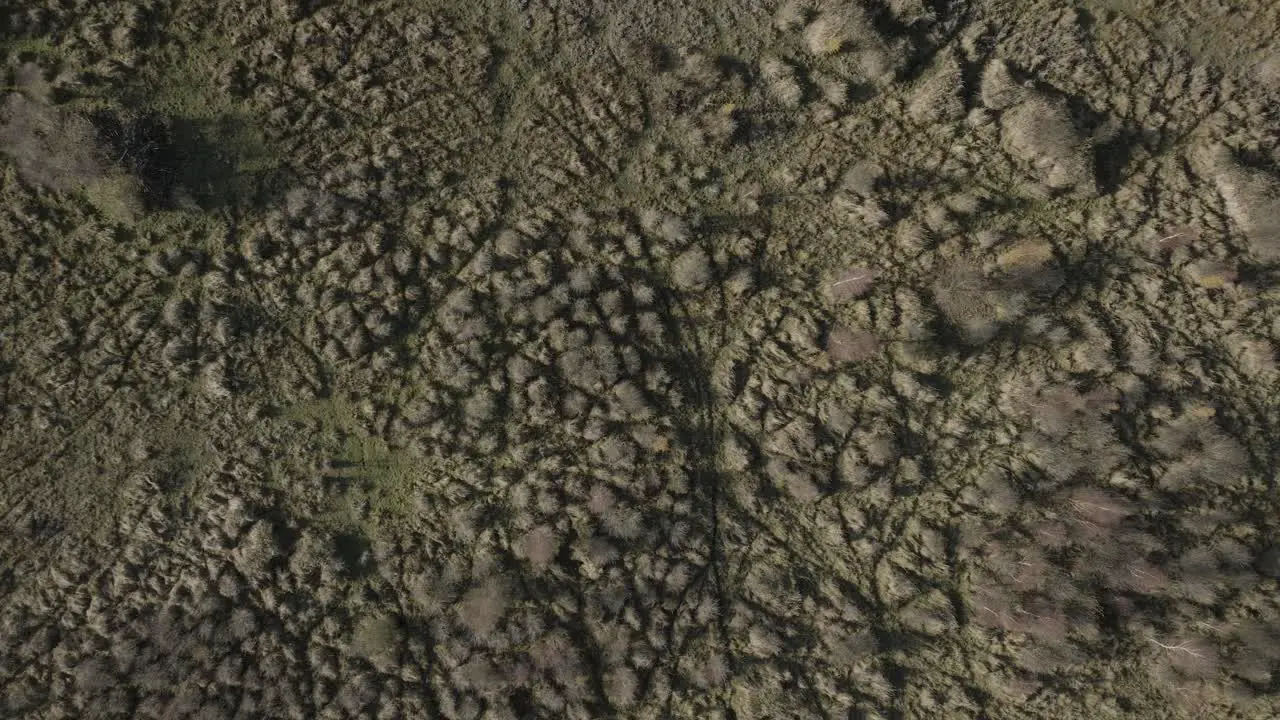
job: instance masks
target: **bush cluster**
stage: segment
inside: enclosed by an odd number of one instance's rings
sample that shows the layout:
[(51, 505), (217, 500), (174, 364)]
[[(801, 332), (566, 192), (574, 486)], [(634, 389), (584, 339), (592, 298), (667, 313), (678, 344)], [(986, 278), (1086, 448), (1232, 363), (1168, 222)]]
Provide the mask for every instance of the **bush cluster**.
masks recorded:
[(1009, 640), (1018, 668), (1030, 677), (1045, 676), (1092, 658), (1108, 658), (1117, 652), (1137, 655), (1174, 701), (1189, 706), (1220, 698), (1211, 688), (1234, 687), (1242, 700), (1268, 691), (1280, 668), (1280, 627), (1265, 608), (1241, 611), (1240, 598), (1259, 596), (1280, 570), (1275, 548), (1243, 538), (1229, 518), (1206, 526), (1199, 519), (1178, 516), (1179, 500), (1170, 509), (1153, 491), (1190, 492), (1209, 482), (1220, 486), (1247, 472), (1248, 457), (1244, 447), (1214, 424), (1210, 413), (1188, 411), (1155, 427), (1143, 449), (1159, 459), (1153, 488), (1121, 491), (1098, 481), (1126, 455), (1105, 417), (1117, 398), (1104, 388), (1084, 392), (1058, 385), (1026, 394), (1019, 408), (1033, 429), (1021, 438), (1050, 483), (1012, 483), (1005, 473), (994, 469), (978, 480), (974, 501), (1002, 521), (998, 530), (974, 530), (964, 542), (974, 553), (970, 621)]

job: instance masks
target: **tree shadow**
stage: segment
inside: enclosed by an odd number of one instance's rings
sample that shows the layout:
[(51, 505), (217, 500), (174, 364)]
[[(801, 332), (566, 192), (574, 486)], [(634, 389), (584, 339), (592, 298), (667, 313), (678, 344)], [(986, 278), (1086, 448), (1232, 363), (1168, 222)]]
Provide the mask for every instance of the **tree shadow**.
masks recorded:
[(145, 210), (151, 211), (183, 209), (213, 211), (231, 207), (263, 207), (277, 199), (285, 189), (284, 177), (263, 140), (246, 117), (230, 114), (209, 118), (167, 117), (157, 113), (136, 114), (101, 108), (88, 116), (107, 152), (116, 164), (140, 181)]

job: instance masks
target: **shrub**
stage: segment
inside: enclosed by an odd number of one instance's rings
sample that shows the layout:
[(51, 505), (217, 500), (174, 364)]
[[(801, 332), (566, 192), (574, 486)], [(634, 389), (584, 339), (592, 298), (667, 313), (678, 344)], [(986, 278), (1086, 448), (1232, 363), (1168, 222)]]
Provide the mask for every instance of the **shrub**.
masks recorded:
[(1271, 545), (1263, 550), (1257, 557), (1254, 565), (1257, 572), (1263, 576), (1275, 580), (1280, 580), (1280, 545)]
[(869, 331), (838, 326), (830, 331), (827, 338), (827, 351), (832, 360), (839, 362), (857, 362), (867, 360), (874, 357), (879, 353), (880, 347), (879, 341), (875, 334)]
[(615, 538), (625, 540), (633, 540), (637, 538), (643, 533), (644, 525), (644, 518), (640, 511), (635, 508), (626, 506), (614, 506), (607, 509), (601, 517), (601, 525), (608, 534)]
[(1160, 254), (1171, 254), (1192, 244), (1200, 238), (1201, 232), (1197, 226), (1191, 225), (1178, 225), (1170, 228), (1153, 241), (1151, 245), (1153, 251)]
[(50, 88), (43, 69), (36, 62), (25, 62), (13, 70), (13, 85), (35, 100), (44, 101), (48, 100)]
[(1003, 60), (997, 59), (989, 63), (985, 69), (981, 80), (980, 91), (981, 99), (984, 106), (992, 110), (1003, 110), (1020, 102), (1027, 96), (1027, 90), (1016, 80), (1010, 67)]
[(976, 265), (965, 261), (959, 261), (941, 274), (932, 287), (932, 294), (935, 302), (942, 313), (956, 330), (964, 342), (971, 345), (981, 345), (994, 337), (1001, 323), (1007, 318), (1015, 317), (1019, 313), (1002, 294), (999, 287), (984, 276)]
[(804, 38), (808, 50), (815, 55), (827, 55), (837, 53), (848, 44), (858, 39), (864, 39), (873, 32), (865, 18), (859, 14), (850, 13), (838, 13), (829, 11), (821, 14), (805, 27)]
[(1224, 201), (1227, 213), (1240, 227), (1251, 242), (1252, 249), (1259, 258), (1267, 262), (1280, 260), (1280, 181), (1263, 171), (1240, 165), (1229, 149), (1218, 145), (1205, 153), (1219, 191)]
[(517, 556), (529, 562), (534, 568), (539, 569), (547, 567), (559, 551), (560, 542), (554, 529), (547, 525), (541, 525), (531, 529), (518, 539), (513, 550)]
[(143, 211), (143, 204), (141, 200), (141, 185), (135, 178), (125, 175), (114, 175), (89, 181), (84, 189), (86, 197), (107, 219), (119, 222), (129, 222), (139, 217)]
[(910, 116), (918, 122), (943, 122), (957, 120), (964, 117), (965, 112), (963, 92), (964, 84), (963, 69), (958, 59), (952, 55), (946, 55), (936, 70), (919, 86), (913, 94), (907, 109)]
[(634, 703), (639, 683), (635, 672), (628, 668), (622, 666), (607, 673), (604, 678), (604, 689), (609, 702), (616, 707), (625, 708), (630, 706)]
[(396, 645), (398, 637), (398, 625), (395, 619), (389, 616), (381, 615), (375, 615), (367, 617), (359, 623), (353, 638), (352, 649), (360, 655), (370, 659), (384, 657), (393, 651)]
[(803, 90), (797, 78), (796, 72), (792, 66), (777, 58), (767, 58), (760, 61), (760, 72), (766, 88), (770, 96), (784, 106), (790, 108), (798, 107), (803, 96)]
[(1110, 528), (1119, 524), (1134, 512), (1133, 504), (1122, 498), (1106, 491), (1090, 488), (1077, 488), (1066, 495), (1067, 505), (1074, 517), (1079, 521), (1098, 526)]
[(1054, 189), (1083, 188), (1093, 182), (1092, 160), (1087, 144), (1076, 129), (1064, 105), (1039, 96), (1035, 96), (1009, 109), (1002, 119), (1003, 138), (1012, 154), (1033, 167), (1048, 186)]
[(1179, 490), (1199, 482), (1229, 483), (1234, 481), (1249, 470), (1250, 458), (1243, 445), (1220, 430), (1211, 420), (1212, 410), (1204, 412), (1190, 411), (1166, 424), (1158, 430), (1152, 444), (1156, 452), (1170, 460), (1158, 482), (1164, 490)]
[(873, 269), (859, 266), (855, 266), (834, 274), (830, 279), (826, 287), (831, 300), (840, 301), (860, 297), (866, 294), (872, 286), (876, 278), (876, 274)]
[(678, 256), (672, 265), (672, 277), (677, 287), (683, 290), (695, 290), (703, 288), (711, 278), (711, 260), (706, 251), (701, 248), (693, 248)]
[(509, 598), (505, 583), (494, 577), (483, 581), (466, 592), (457, 604), (457, 613), (460, 620), (465, 627), (477, 636), (482, 638), (490, 636), (495, 630), (506, 611)]
[(871, 160), (861, 160), (849, 167), (844, 173), (841, 179), (841, 189), (848, 191), (863, 197), (869, 197), (874, 193), (877, 185), (886, 173), (881, 166)]

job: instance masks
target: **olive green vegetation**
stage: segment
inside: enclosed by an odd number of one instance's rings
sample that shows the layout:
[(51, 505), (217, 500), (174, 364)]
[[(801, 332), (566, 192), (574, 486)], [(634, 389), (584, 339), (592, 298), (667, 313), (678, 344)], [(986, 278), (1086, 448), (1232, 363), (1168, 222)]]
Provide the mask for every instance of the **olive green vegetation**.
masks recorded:
[[(67, 26), (57, 42), (29, 39), (5, 44), (0, 284), (0, 555), (20, 570), (0, 579), (1, 630), (30, 641), (0, 644), (2, 709), (16, 716), (75, 716), (93, 707), (124, 717), (336, 716), (628, 718), (1274, 716), (1280, 664), (1280, 531), (1274, 506), (1277, 347), (1269, 157), (1277, 153), (1266, 89), (1202, 64), (1219, 57), (1142, 21), (1156, 0), (1086, 4), (1064, 0), (538, 3), (395, 0), (313, 3), (149, 3), (145, 12), (110, 3), (51, 7), (29, 27)], [(1178, 24), (1195, 15), (1188, 2), (1167, 4)]]
[[(321, 444), (312, 451), (321, 459), (320, 474), (321, 482), (330, 487), (325, 504), (314, 510), (313, 523), (332, 532), (358, 531), (372, 537), (385, 532), (404, 532), (412, 529), (412, 521), (418, 510), (416, 503), (424, 494), (429, 466), (423, 459), (412, 457), (406, 450), (390, 448), (383, 438), (370, 435), (358, 415), (358, 408), (350, 401), (328, 399), (299, 403), (285, 410), (281, 417), (284, 422), (300, 423), (311, 429), (308, 434)], [(287, 489), (289, 480), (283, 477), (283, 487)]]

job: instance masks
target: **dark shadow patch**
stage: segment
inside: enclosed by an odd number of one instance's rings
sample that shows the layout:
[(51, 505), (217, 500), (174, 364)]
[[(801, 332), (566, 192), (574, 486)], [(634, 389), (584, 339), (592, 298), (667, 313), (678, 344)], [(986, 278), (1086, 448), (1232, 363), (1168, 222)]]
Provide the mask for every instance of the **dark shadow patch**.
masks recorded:
[(925, 386), (934, 390), (942, 396), (947, 398), (953, 391), (954, 385), (949, 379), (942, 375), (938, 374), (920, 374), (915, 377)]
[(142, 187), (144, 205), (147, 210), (196, 209), (211, 211), (238, 206), (262, 207), (274, 201), (284, 190), (284, 177), (270, 161), (271, 155), (262, 139), (244, 118), (229, 115), (208, 119), (169, 118), (155, 113), (135, 115), (103, 108), (89, 117), (114, 164), (138, 179)]
[(1142, 134), (1126, 127), (1096, 143), (1093, 149), (1095, 172), (1095, 181), (1099, 194), (1106, 195), (1114, 193), (1128, 176), (1127, 168), (1132, 157), (1134, 148), (1143, 142)]
[(278, 507), (272, 507), (262, 512), (263, 519), (270, 523), (274, 543), (279, 550), (277, 558), (283, 558), (292, 554), (297, 542), (301, 536), (301, 531), (295, 524), (287, 512)]
[(654, 41), (646, 44), (646, 60), (654, 72), (665, 73), (675, 70), (679, 64), (679, 60), (675, 52), (668, 46), (662, 43)]
[(333, 549), (334, 557), (342, 564), (345, 574), (352, 579), (366, 576), (374, 569), (370, 552), (371, 544), (368, 538), (364, 534), (357, 532), (342, 532), (333, 537)]
[(537, 716), (532, 692), (529, 688), (520, 687), (511, 693), (507, 701), (510, 708), (517, 718), (524, 720), (528, 718), (533, 718)]
[(177, 169), (172, 148), (172, 134), (168, 123), (158, 116), (150, 115), (134, 119), (122, 118), (113, 111), (100, 110), (89, 116), (112, 163), (137, 178), (142, 188), (142, 196), (145, 209), (149, 211), (171, 208)]
[(713, 61), (714, 66), (725, 80), (738, 82), (747, 87), (751, 87), (753, 83), (753, 72), (751, 66), (746, 62), (734, 56), (725, 54), (717, 56)]

